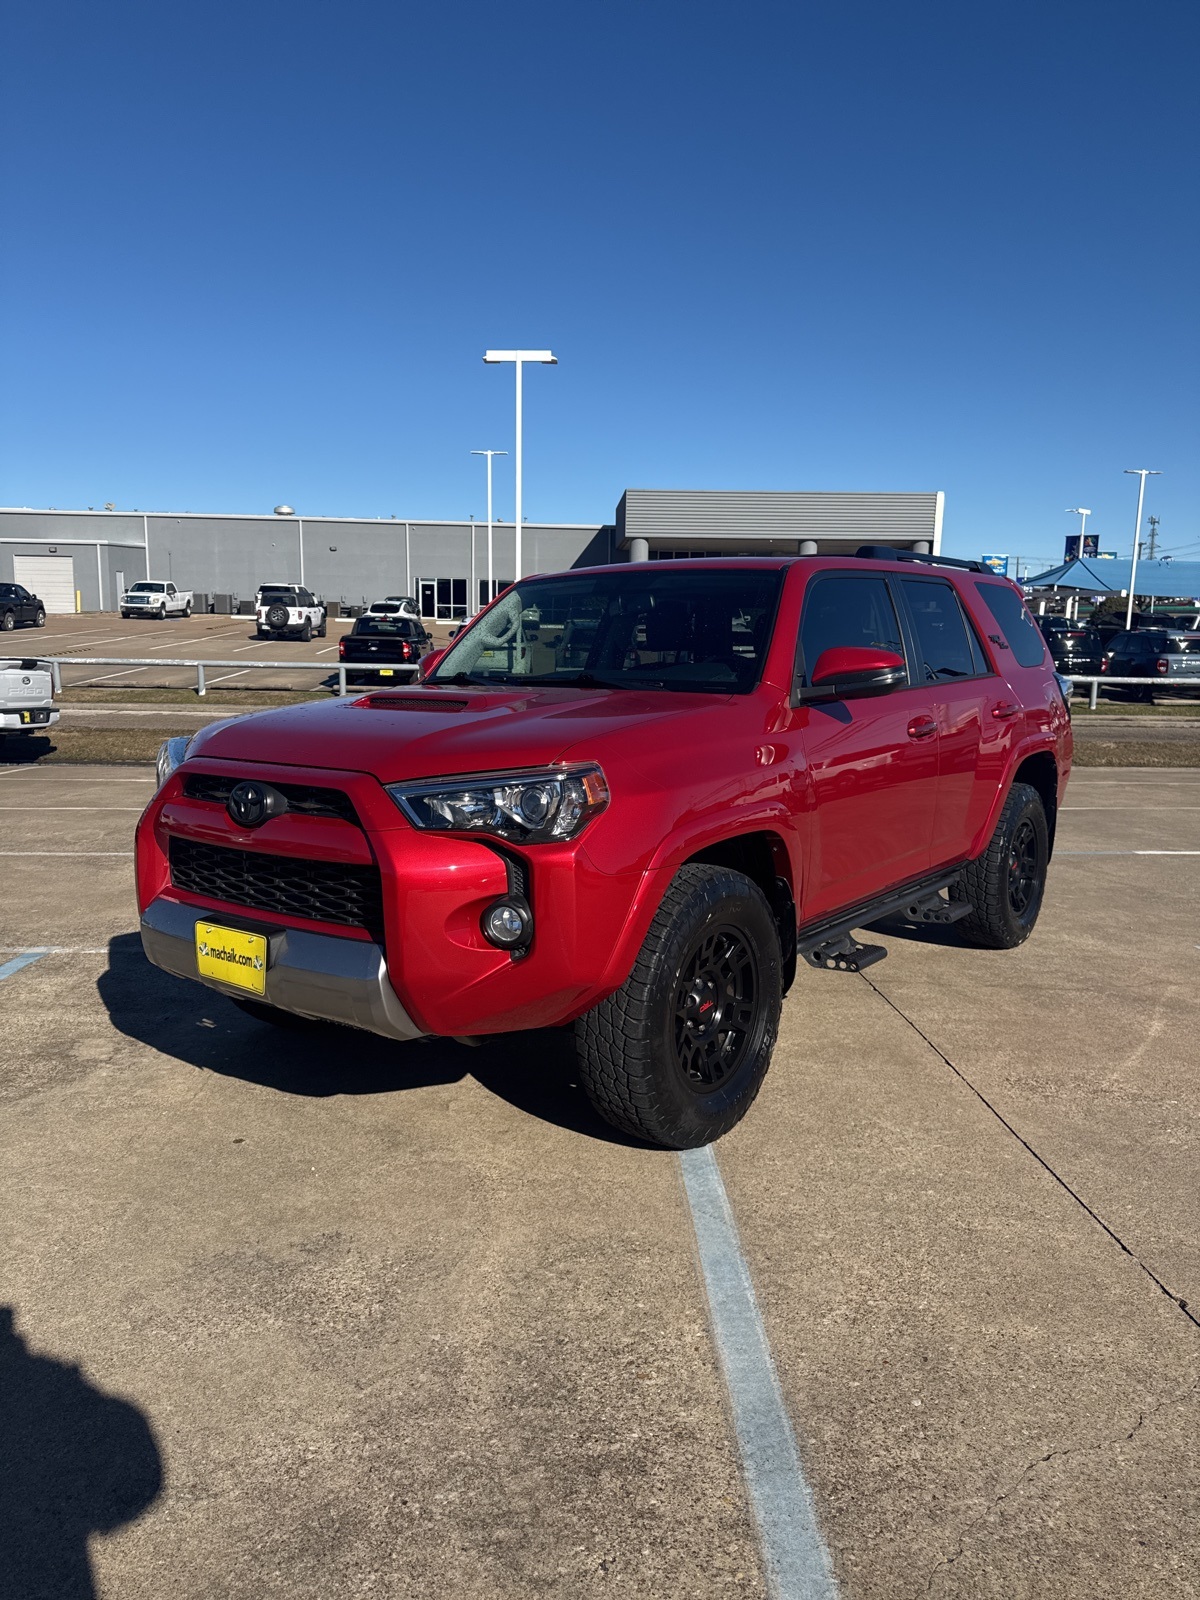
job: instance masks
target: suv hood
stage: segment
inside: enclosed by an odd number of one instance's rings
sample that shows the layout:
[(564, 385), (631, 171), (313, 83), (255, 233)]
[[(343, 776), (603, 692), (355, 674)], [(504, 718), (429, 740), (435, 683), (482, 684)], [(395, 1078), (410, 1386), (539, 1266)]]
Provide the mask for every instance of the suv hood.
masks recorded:
[(609, 734), (628, 735), (635, 728), (723, 704), (726, 697), (662, 691), (564, 689), (543, 687), (527, 690), (464, 689), (391, 691), (243, 716), (200, 732), (188, 754), (274, 766), (298, 766), (370, 773), (382, 783), (452, 774), (535, 767), (592, 755)]

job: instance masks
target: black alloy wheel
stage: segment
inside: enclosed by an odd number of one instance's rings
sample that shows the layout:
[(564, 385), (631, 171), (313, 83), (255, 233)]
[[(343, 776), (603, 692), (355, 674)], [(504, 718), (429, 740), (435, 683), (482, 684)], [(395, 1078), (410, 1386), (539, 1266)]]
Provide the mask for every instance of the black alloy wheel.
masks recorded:
[(576, 1021), (575, 1028), (577, 1065), (581, 1084), (599, 1114), (628, 1135), (668, 1149), (688, 1149), (709, 1143), (737, 1124), (752, 1105), (768, 1069), (777, 1036), (782, 997), (782, 965), (779, 929), (763, 890), (743, 873), (711, 863), (681, 866), (665, 894), (628, 977), (617, 991)]
[(706, 933), (682, 971), (676, 997), (674, 1033), (677, 1065), (685, 1083), (693, 1092), (707, 1093), (726, 1081), (738, 1069), (751, 1041), (757, 1011), (758, 975), (754, 953), (744, 935), (735, 927), (723, 926)]
[(1030, 818), (1025, 817), (1014, 830), (1009, 849), (1008, 892), (1009, 904), (1016, 917), (1023, 917), (1040, 891), (1043, 873), (1036, 831)]
[(960, 881), (952, 892), (955, 899), (968, 901), (971, 912), (955, 925), (966, 942), (987, 948), (1011, 950), (1026, 940), (1036, 924), (1044, 896), (1050, 852), (1049, 828), (1041, 795), (1030, 784), (1018, 783), (1011, 788), (985, 853), (964, 865)]

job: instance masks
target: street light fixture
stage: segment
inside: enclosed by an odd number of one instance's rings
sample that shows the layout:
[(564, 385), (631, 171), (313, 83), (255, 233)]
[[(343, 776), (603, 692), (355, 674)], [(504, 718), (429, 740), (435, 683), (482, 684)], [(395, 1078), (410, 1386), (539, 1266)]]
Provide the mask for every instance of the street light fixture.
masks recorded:
[(515, 581), (522, 576), (522, 377), (523, 363), (557, 364), (557, 359), (550, 350), (488, 350), (482, 358), (486, 364), (511, 362), (515, 365), (516, 388), (515, 469)]
[[(490, 450), (472, 450), (470, 453), (487, 457), (487, 601), (489, 605), (494, 595), (493, 564), (493, 458), (498, 455), (507, 455), (508, 451)], [(475, 608), (476, 595), (472, 599), (472, 609)]]
[(303, 534), (303, 522), (290, 505), (280, 504), (273, 508), (274, 514), (281, 517), (288, 517), (297, 516), (299, 545), (299, 578), (300, 586), (304, 587), (304, 557)]
[(1125, 475), (1138, 475), (1140, 480), (1134, 534), (1126, 626), (1127, 631), (1131, 630), (1135, 595), (1134, 582), (1139, 555), (1140, 533), (1146, 478), (1153, 475), (1162, 475), (1161, 472), (1150, 469), (1124, 469)]
[(1075, 507), (1077, 508), (1066, 508), (1067, 514), (1079, 514), (1081, 518), (1079, 553), (1080, 557), (1084, 556), (1087, 517), (1092, 514), (1091, 509), (1087, 508)]

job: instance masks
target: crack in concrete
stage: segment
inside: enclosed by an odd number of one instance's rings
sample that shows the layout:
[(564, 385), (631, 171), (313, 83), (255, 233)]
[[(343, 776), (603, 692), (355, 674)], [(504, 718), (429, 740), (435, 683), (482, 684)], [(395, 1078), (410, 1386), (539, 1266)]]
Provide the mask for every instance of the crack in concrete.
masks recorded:
[(1038, 1164), (1137, 1266), (1196, 1329), (1200, 1331), (1200, 1317), (1191, 1308), (1188, 1301), (1170, 1288), (1075, 1189), (1050, 1164), (966, 1075), (902, 1009), (864, 973), (860, 977), (893, 1012), (914, 1031), (988, 1111)]
[(940, 1560), (929, 1575), (922, 1593), (929, 1596), (940, 1574), (949, 1571), (964, 1554), (971, 1534), (1004, 1502), (1019, 1490), (1042, 1466), (1055, 1459), (1109, 1449), (1131, 1441), (1146, 1423), (1167, 1407), (1184, 1401), (1195, 1395), (1200, 1387), (1200, 1375), (1187, 1388), (1158, 1402), (1147, 1410), (1139, 1412), (1137, 1421), (1127, 1433), (1088, 1445), (1072, 1446), (1050, 1450), (1029, 1463), (1015, 1480), (997, 1495), (961, 1532), (954, 1552)]

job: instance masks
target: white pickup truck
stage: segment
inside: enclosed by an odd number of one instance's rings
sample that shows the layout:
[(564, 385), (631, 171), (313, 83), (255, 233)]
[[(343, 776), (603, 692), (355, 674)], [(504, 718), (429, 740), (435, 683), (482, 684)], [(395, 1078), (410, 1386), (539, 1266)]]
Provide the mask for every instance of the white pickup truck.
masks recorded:
[(325, 638), (327, 630), (327, 613), (325, 605), (303, 586), (288, 584), (269, 584), (258, 588), (255, 601), (256, 631), (258, 638), (278, 638), (294, 635), (306, 642), (313, 636)]
[(26, 735), (45, 729), (59, 720), (59, 711), (53, 706), (53, 687), (51, 670), (47, 664), (33, 659), (0, 659), (0, 735)]
[(134, 583), (120, 598), (119, 605), (121, 617), (149, 616), (162, 619), (170, 615), (191, 617), (193, 605), (193, 591), (179, 591), (173, 583), (147, 580)]

